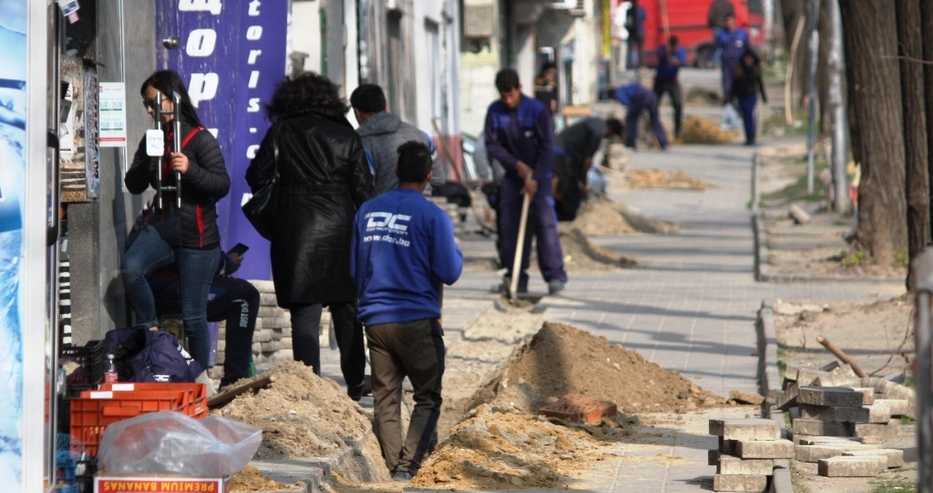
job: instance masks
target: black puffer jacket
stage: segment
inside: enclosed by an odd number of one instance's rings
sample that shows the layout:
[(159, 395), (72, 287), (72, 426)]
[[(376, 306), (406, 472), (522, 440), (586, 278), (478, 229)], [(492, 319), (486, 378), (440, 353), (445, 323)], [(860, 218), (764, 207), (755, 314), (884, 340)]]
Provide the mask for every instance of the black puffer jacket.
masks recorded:
[[(181, 178), (182, 205), (180, 211), (176, 204), (175, 192), (163, 192), (164, 211), (155, 210), (148, 223), (155, 226), (165, 240), (175, 246), (196, 249), (209, 249), (219, 246), (220, 242), (215, 204), (229, 192), (230, 182), (219, 144), (211, 133), (203, 128), (192, 134), (197, 129), (183, 122), (182, 127), (182, 152), (189, 158), (189, 169)], [(146, 140), (144, 136), (135, 154), (133, 162), (125, 177), (125, 185), (132, 194), (140, 194), (150, 187), (157, 188), (157, 171), (149, 165), (154, 159), (146, 154)], [(162, 180), (164, 185), (175, 185), (175, 173), (163, 172)], [(164, 133), (165, 142), (170, 146), (172, 141), (171, 125)]]
[(299, 304), (350, 302), (357, 300), (357, 289), (350, 275), (350, 242), (355, 211), (373, 195), (373, 179), (365, 159), (360, 137), (344, 118), (330, 118), (310, 113), (284, 119), (275, 123), (267, 133), (246, 174), (246, 179), (253, 192), (269, 181), (274, 174), (276, 141), (278, 149), (279, 218), (275, 225), (271, 245), (272, 274), (279, 306), (287, 308)]

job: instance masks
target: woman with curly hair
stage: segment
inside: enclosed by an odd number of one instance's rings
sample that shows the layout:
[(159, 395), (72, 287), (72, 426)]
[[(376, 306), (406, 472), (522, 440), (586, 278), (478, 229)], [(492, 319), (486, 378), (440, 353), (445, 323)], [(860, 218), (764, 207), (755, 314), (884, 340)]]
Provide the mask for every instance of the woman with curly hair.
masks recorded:
[(280, 83), (266, 109), (272, 123), (246, 173), (246, 179), (254, 193), (276, 175), (280, 216), (273, 226), (271, 245), (272, 271), (278, 305), (291, 311), (294, 358), (313, 368), (320, 375), (320, 352), (318, 337), (322, 306), (329, 306), (341, 355), (341, 369), (351, 398), (357, 400), (362, 396), (365, 377), (365, 358), (362, 327), (355, 318), (357, 289), (350, 275), (350, 244), (355, 211), (373, 195), (373, 180), (364, 156), (361, 140), (345, 116), (349, 109), (338, 93), (338, 87), (324, 76), (307, 72), (292, 78), (287, 78)]

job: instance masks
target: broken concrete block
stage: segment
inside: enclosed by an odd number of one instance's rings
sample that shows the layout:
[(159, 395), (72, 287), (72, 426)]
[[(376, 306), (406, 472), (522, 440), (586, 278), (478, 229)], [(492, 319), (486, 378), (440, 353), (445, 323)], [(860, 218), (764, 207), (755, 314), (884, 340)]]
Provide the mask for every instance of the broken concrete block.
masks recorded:
[(877, 456), (863, 456), (859, 457), (843, 456), (823, 459), (818, 462), (818, 471), (819, 475), (827, 477), (873, 477), (878, 475), (885, 471), (887, 463), (887, 458), (879, 455)]
[(856, 423), (854, 426), (854, 431), (853, 435), (859, 437), (895, 437), (899, 435), (902, 426), (900, 420), (896, 419), (892, 419), (886, 424), (864, 423)]
[(876, 399), (874, 405), (884, 406), (888, 408), (892, 417), (897, 416), (906, 416), (910, 415), (912, 411), (909, 406), (909, 401), (906, 399)]
[(832, 387), (855, 387), (860, 386), (860, 378), (854, 374), (850, 375), (830, 373), (830, 374), (821, 376), (815, 379), (811, 384), (815, 386)]
[(767, 476), (771, 475), (775, 462), (771, 459), (741, 459), (737, 457), (726, 455), (721, 455), (717, 469), (717, 474), (728, 475), (760, 475)]
[(776, 402), (776, 407), (782, 411), (786, 411), (797, 405), (797, 400), (799, 389), (797, 383), (793, 383), (785, 388), (784, 392)]
[(756, 492), (761, 493), (767, 490), (767, 476), (763, 475), (726, 475), (714, 474), (713, 490), (719, 492)]
[(852, 388), (844, 387), (823, 387), (808, 386), (804, 387), (800, 387), (797, 398), (798, 404), (808, 404), (822, 406), (853, 407), (861, 407), (865, 398), (863, 391), (857, 391)]
[(818, 435), (811, 436), (809, 435), (800, 435), (797, 443), (800, 445), (817, 445), (827, 443), (861, 443), (859, 438), (855, 437), (822, 436)]
[(709, 434), (719, 436), (726, 440), (776, 440), (781, 438), (780, 433), (780, 429), (777, 423), (771, 420), (757, 418), (759, 419), (711, 419), (709, 422)]
[(875, 405), (852, 408), (846, 407), (835, 407), (815, 406), (807, 404), (799, 404), (799, 410), (801, 418), (825, 421), (830, 421), (852, 423), (887, 423), (891, 418), (890, 408)]
[(794, 434), (814, 435), (831, 436), (853, 436), (850, 424), (838, 422), (830, 422), (801, 418), (793, 421), (793, 425), (792, 429)]
[(843, 452), (843, 456), (866, 456), (881, 455), (887, 457), (887, 468), (892, 468), (903, 467), (904, 463), (904, 451), (899, 449), (882, 449), (868, 450), (860, 449)]
[(916, 407), (915, 401), (916, 397), (915, 391), (911, 388), (880, 378), (870, 377), (862, 379), (862, 385), (874, 388), (876, 393), (883, 399), (904, 399), (908, 401), (908, 414), (905, 415), (915, 418), (914, 414)]
[(817, 369), (807, 368), (801, 368), (797, 370), (797, 376), (796, 381), (798, 386), (801, 387), (812, 386), (817, 379), (823, 376), (827, 376), (831, 375), (829, 372)]
[(810, 222), (811, 218), (809, 214), (802, 208), (796, 204), (792, 204), (789, 208), (788, 214), (791, 219), (797, 224), (805, 224)]
[(743, 459), (787, 459), (794, 458), (794, 443), (789, 440), (783, 440), (763, 441), (751, 441), (741, 440), (737, 441), (736, 455)]
[(879, 448), (877, 445), (867, 445), (859, 443), (853, 443), (847, 444), (841, 443), (827, 443), (812, 445), (800, 445), (796, 447), (795, 454), (795, 459), (802, 462), (816, 462), (823, 459), (834, 457), (841, 456), (846, 452), (856, 450), (875, 450)]

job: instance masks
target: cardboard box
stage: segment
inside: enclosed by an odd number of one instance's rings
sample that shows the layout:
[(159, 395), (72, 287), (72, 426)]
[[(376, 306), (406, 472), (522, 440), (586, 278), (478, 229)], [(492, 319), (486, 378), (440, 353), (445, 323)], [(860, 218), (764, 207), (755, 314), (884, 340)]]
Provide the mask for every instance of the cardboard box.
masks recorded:
[(228, 478), (205, 478), (185, 476), (159, 475), (111, 475), (104, 473), (94, 476), (94, 493), (159, 493), (163, 492), (182, 493), (225, 493)]

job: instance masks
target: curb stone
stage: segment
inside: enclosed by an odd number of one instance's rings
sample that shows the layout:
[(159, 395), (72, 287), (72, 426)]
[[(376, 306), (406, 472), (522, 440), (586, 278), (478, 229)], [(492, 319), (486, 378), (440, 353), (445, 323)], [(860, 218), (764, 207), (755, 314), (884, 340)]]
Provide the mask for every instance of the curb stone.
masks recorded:
[[(773, 313), (773, 302), (769, 299), (764, 299), (761, 304), (755, 325), (758, 339), (759, 361), (759, 379), (762, 395), (767, 396), (772, 387), (780, 388), (780, 377), (777, 362), (777, 344)], [(775, 459), (769, 493), (794, 493), (789, 466), (789, 459)], [(768, 417), (778, 424), (782, 438), (787, 438), (787, 431), (783, 412), (771, 413), (772, 404), (766, 399), (762, 405), (762, 417)]]

